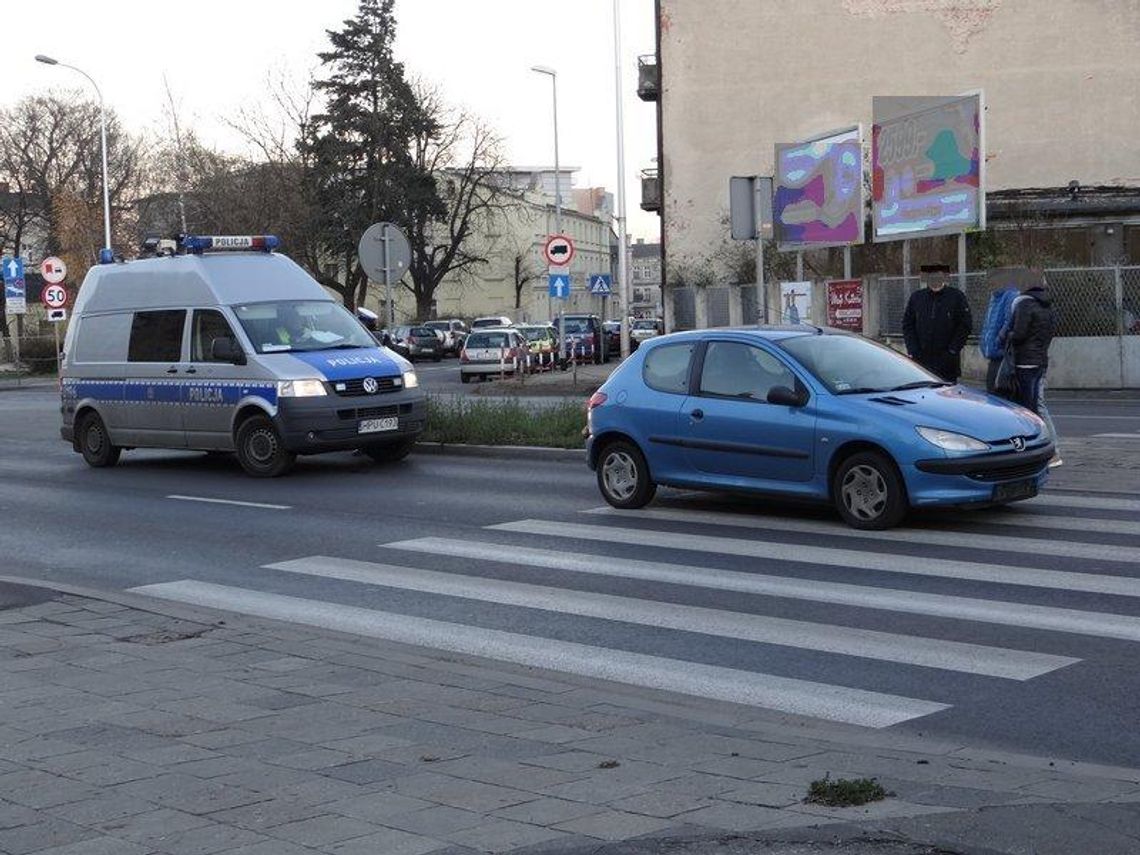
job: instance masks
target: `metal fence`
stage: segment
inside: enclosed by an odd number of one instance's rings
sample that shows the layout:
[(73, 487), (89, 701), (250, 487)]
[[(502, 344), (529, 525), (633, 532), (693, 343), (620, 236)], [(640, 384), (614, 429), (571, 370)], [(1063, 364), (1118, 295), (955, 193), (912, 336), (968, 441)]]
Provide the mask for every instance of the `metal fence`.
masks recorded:
[(17, 338), (13, 331), (12, 337), (0, 339), (0, 373), (17, 377), (52, 374), (56, 371), (57, 361), (55, 349), (56, 343), (54, 336), (46, 335), (24, 336)]
[[(1140, 267), (1114, 267), (1110, 268), (1058, 268), (1044, 271), (1045, 282), (1058, 314), (1057, 337), (1109, 337), (1140, 332)], [(921, 286), (920, 277), (881, 277), (878, 281), (878, 304), (882, 334), (901, 336), (903, 315), (910, 295)], [(951, 274), (951, 284), (963, 288), (971, 308), (975, 335), (980, 333), (992, 288), (988, 272), (975, 272), (963, 276)]]
[(673, 304), (673, 326), (670, 331), (690, 330), (696, 328), (696, 292), (694, 288), (687, 287), (671, 289)]
[(731, 322), (731, 311), (730, 306), (731, 296), (731, 290), (729, 286), (708, 287), (707, 318), (707, 327), (719, 327), (728, 326)]

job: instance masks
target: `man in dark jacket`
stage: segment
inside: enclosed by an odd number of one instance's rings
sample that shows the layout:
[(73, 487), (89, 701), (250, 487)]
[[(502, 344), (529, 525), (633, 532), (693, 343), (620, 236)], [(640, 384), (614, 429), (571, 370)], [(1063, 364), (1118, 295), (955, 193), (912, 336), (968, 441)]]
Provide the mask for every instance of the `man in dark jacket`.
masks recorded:
[(1029, 288), (1014, 303), (1012, 323), (1009, 335), (1014, 349), (1018, 394), (1018, 403), (1040, 415), (1045, 376), (1048, 365), (1048, 350), (1055, 332), (1057, 322), (1056, 313), (1043, 285), (1038, 284)]
[(927, 287), (913, 293), (908, 301), (903, 318), (903, 330), (908, 354), (923, 367), (947, 381), (956, 383), (961, 373), (960, 354), (972, 329), (972, 318), (967, 299), (961, 291), (947, 284), (949, 267), (944, 265), (929, 265), (921, 268), (926, 280)]

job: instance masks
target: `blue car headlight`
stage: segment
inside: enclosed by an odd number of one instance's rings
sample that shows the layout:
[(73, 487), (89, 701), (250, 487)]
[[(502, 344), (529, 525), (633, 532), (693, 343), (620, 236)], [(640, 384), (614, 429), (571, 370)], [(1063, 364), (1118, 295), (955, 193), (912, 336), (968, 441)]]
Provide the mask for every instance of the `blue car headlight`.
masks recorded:
[(990, 448), (986, 443), (969, 436), (935, 428), (919, 426), (915, 428), (917, 433), (928, 442), (942, 450), (966, 452), (971, 451), (985, 451)]

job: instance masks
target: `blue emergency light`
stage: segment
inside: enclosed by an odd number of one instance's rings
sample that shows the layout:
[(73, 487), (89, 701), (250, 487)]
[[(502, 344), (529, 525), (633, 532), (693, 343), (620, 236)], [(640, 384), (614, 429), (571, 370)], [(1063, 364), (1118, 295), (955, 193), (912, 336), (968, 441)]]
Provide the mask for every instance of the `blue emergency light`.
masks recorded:
[(251, 250), (271, 252), (281, 244), (278, 237), (271, 235), (204, 236), (185, 235), (182, 239), (182, 248), (189, 253), (200, 254), (207, 251)]

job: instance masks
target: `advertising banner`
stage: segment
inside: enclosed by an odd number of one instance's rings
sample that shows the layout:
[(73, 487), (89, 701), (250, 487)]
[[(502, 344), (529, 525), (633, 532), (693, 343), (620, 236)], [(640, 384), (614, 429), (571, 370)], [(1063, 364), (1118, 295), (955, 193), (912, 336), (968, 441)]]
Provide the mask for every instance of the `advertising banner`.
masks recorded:
[(776, 170), (773, 215), (776, 238), (782, 251), (858, 244), (863, 242), (863, 163), (861, 126), (854, 127), (800, 142), (777, 145), (775, 155)]
[(827, 282), (827, 326), (863, 333), (863, 280), (853, 279), (851, 280), (832, 280)]
[(784, 324), (812, 324), (812, 303), (813, 283), (809, 281), (781, 283), (781, 305), (780, 322)]

